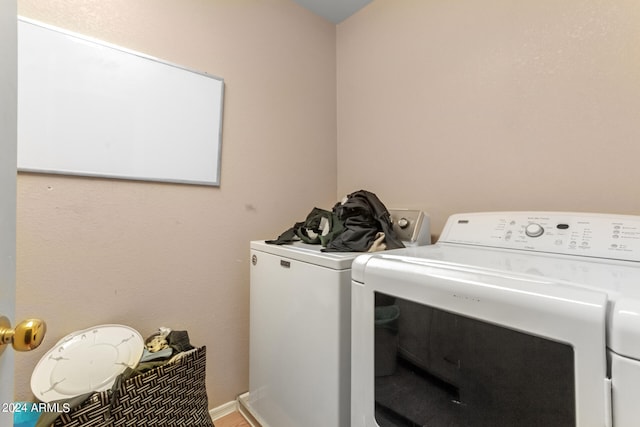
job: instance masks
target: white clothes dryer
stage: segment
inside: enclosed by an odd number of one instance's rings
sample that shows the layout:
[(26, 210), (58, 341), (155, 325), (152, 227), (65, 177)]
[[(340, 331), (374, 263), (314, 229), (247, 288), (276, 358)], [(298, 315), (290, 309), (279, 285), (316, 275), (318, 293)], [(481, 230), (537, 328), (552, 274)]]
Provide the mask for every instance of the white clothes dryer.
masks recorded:
[[(241, 402), (255, 419), (264, 427), (346, 427), (350, 426), (351, 263), (361, 253), (321, 252), (321, 246), (301, 243), (280, 246), (254, 240), (251, 244), (250, 296), (250, 365), (249, 394), (241, 397)], [(406, 247), (430, 244), (429, 218), (423, 212), (415, 210), (390, 210), (393, 226)]]
[[(352, 427), (388, 427), (417, 425), (475, 427), (570, 427), (633, 427), (639, 425), (640, 407), (636, 402), (640, 393), (640, 216), (539, 212), (492, 212), (451, 215), (437, 243), (427, 247), (409, 248), (359, 256), (352, 265), (352, 402), (351, 423)], [(380, 294), (392, 299), (400, 314), (392, 330), (398, 339), (381, 342), (376, 335), (374, 299)], [(383, 375), (375, 375), (381, 345), (391, 346), (397, 359), (397, 369)]]

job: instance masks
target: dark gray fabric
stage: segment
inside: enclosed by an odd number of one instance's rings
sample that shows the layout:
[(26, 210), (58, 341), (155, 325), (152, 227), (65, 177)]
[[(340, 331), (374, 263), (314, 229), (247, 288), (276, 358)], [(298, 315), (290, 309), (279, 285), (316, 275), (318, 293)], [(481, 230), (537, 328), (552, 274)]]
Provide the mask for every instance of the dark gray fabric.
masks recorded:
[[(302, 241), (309, 244), (320, 244), (325, 247), (335, 236), (340, 234), (343, 230), (343, 224), (339, 221), (334, 213), (320, 208), (315, 207), (307, 216), (305, 220), (301, 222), (296, 222), (292, 227), (285, 231), (275, 239), (271, 240), (266, 240), (265, 243), (279, 245), (290, 244), (297, 241)], [(321, 226), (323, 218), (329, 223), (329, 232), (324, 235)]]
[(379, 232), (384, 232), (386, 248), (390, 249), (403, 248), (403, 244), (393, 229), (389, 212), (384, 205), (375, 194), (362, 189), (348, 195), (346, 202), (336, 204), (333, 209), (338, 219), (344, 223), (344, 230), (334, 239), (326, 245), (325, 252), (367, 252), (370, 248)]

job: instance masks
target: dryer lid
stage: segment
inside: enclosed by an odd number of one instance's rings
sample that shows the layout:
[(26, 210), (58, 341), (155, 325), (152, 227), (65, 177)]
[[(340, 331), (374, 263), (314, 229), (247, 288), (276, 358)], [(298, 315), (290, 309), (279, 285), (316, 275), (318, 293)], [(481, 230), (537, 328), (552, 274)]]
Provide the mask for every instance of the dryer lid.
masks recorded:
[(640, 360), (640, 267), (637, 262), (615, 261), (592, 258), (481, 247), (453, 245), (445, 243), (438, 243), (430, 246), (402, 249), (385, 253), (364, 255), (356, 259), (353, 265), (352, 276), (353, 280), (363, 283), (367, 280), (365, 271), (371, 258), (383, 258), (392, 259), (398, 263), (406, 263), (405, 269), (414, 269), (413, 265), (427, 262), (436, 265), (444, 265), (464, 270), (478, 268), (498, 273), (522, 275), (541, 278), (547, 281), (559, 281), (565, 286), (595, 291), (607, 296), (607, 347), (618, 354)]

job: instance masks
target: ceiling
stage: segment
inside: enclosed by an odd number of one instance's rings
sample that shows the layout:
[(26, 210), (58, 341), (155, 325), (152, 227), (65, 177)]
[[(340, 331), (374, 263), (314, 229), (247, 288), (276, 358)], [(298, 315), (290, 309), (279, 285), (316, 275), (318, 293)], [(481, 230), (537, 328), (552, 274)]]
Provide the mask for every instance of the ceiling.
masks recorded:
[(295, 2), (330, 21), (336, 25), (353, 14), (372, 1), (373, 0), (294, 0)]

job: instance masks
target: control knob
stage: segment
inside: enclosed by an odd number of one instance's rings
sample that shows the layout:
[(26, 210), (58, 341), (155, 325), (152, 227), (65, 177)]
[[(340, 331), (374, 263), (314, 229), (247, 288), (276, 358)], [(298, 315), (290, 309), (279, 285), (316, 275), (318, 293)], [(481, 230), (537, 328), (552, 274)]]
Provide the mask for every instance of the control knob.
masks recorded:
[(410, 223), (407, 219), (403, 217), (398, 220), (398, 225), (400, 229), (404, 229), (408, 227)]
[(528, 236), (533, 238), (541, 236), (544, 232), (544, 228), (539, 224), (535, 223), (531, 223), (526, 226), (525, 230), (525, 234)]

